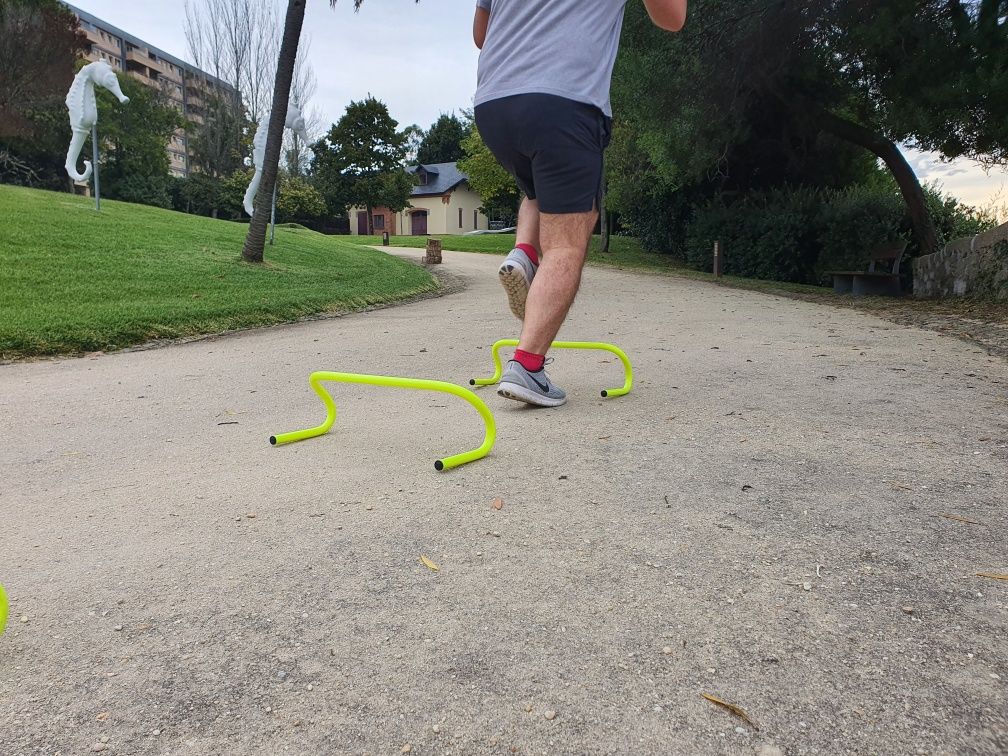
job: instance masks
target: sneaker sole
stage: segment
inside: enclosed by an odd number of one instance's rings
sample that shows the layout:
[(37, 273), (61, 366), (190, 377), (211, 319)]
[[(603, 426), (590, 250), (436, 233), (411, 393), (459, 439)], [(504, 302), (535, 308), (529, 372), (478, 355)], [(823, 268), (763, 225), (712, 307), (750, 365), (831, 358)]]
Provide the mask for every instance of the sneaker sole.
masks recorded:
[(567, 401), (566, 397), (559, 399), (550, 398), (536, 392), (518, 384), (506, 382), (499, 385), (497, 394), (501, 397), (542, 407), (556, 407), (564, 405)]
[(509, 307), (516, 318), (523, 321), (525, 316), (525, 309), (529, 286), (522, 269), (516, 265), (506, 263), (499, 268), (499, 277), (502, 285), (507, 295)]

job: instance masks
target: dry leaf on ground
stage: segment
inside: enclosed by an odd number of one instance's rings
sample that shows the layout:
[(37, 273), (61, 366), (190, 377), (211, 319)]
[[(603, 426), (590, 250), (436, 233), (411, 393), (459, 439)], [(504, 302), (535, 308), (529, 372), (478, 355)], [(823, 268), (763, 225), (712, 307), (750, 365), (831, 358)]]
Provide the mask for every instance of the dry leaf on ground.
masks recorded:
[(939, 514), (940, 517), (964, 523), (971, 524), (981, 525), (982, 523), (960, 516), (952, 514), (940, 513)]
[(1002, 573), (990, 573), (983, 572), (975, 574), (978, 576), (998, 580), (1008, 581), (1008, 574)]
[(96, 716), (96, 720), (100, 722), (106, 722), (110, 717), (110, 711), (103, 711)]
[(499, 497), (493, 499), (492, 504), (493, 509), (498, 510), (498, 511), (502, 509), (504, 505), (504, 500)]
[(423, 565), (432, 571), (436, 572), (440, 569), (438, 565), (423, 555), (421, 555), (420, 560)]
[(729, 703), (717, 697), (705, 693), (701, 693), (702, 697), (715, 704), (726, 709), (737, 716), (742, 719), (755, 729), (759, 730), (758, 726), (748, 715), (742, 708), (734, 704)]

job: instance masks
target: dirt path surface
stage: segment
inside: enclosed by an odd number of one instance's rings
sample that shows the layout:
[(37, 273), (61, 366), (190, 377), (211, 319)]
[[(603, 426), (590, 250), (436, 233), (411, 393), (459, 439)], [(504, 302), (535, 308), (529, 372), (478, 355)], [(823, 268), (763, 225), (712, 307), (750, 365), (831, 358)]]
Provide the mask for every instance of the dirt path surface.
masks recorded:
[[(482, 429), (474, 410), (454, 397), (356, 386), (334, 386), (339, 415), (330, 436), (281, 448), (269, 447), (268, 435), (316, 424), (323, 409), (306, 382), (312, 369), (408, 375), (461, 382), (490, 370), (490, 343), (517, 333), (494, 277), (496, 257), (445, 253), (445, 265), (468, 284), (462, 292), (397, 308), (133, 353), (0, 367), (0, 577), (11, 597), (11, 622), (0, 642), (0, 754), (301, 754), (984, 753), (1008, 752), (1008, 583), (975, 573), (1008, 573), (1008, 363), (963, 342), (851, 311), (684, 280), (591, 268), (563, 338), (614, 340), (634, 359), (638, 383), (629, 397), (604, 401), (598, 390), (619, 384), (619, 366), (605, 353), (559, 353), (552, 374), (572, 397), (561, 410), (531, 411), (482, 391), (500, 426), (492, 457), (445, 474), (433, 472), (434, 458), (478, 445)], [(759, 729), (700, 696), (705, 693), (743, 707)], [(422, 554), (441, 566), (437, 574), (420, 564)]]

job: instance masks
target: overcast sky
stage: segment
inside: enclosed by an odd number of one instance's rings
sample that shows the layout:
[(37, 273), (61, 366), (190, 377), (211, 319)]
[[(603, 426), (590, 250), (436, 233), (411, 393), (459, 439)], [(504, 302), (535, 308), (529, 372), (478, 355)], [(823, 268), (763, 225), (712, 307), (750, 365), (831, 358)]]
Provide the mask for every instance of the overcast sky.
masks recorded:
[[(333, 11), (326, 0), (309, 0), (306, 22), (311, 38), (310, 57), (320, 84), (315, 103), (327, 121), (337, 120), (350, 100), (360, 99), (370, 93), (387, 103), (392, 114), (403, 126), (415, 123), (426, 128), (442, 113), (471, 107), (478, 53), (470, 40), (474, 0), (428, 0), (417, 5), (411, 0), (367, 0), (359, 14), (354, 14), (352, 0), (341, 0)], [(189, 59), (183, 28), (183, 1), (165, 2), (158, 0), (73, 0), (77, 6), (178, 57)], [(998, 170), (989, 174), (966, 160), (944, 165), (935, 156), (912, 153), (907, 155), (922, 181), (938, 180), (946, 191), (971, 204), (986, 206), (993, 202), (1008, 206), (1008, 171)]]

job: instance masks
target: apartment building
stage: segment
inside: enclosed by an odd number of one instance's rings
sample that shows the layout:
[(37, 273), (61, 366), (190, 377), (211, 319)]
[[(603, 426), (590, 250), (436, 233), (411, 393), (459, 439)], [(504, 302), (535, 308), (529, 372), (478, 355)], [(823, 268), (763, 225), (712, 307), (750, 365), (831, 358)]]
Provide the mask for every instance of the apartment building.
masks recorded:
[[(207, 96), (216, 91), (234, 92), (233, 87), (192, 65), (68, 3), (64, 3), (78, 17), (81, 27), (91, 44), (91, 51), (85, 56), (92, 61), (104, 60), (114, 67), (150, 87), (162, 91), (173, 105), (193, 124), (203, 124)], [(178, 130), (166, 147), (169, 156), (171, 173), (176, 176), (187, 176), (192, 168), (187, 135), (184, 130)]]

